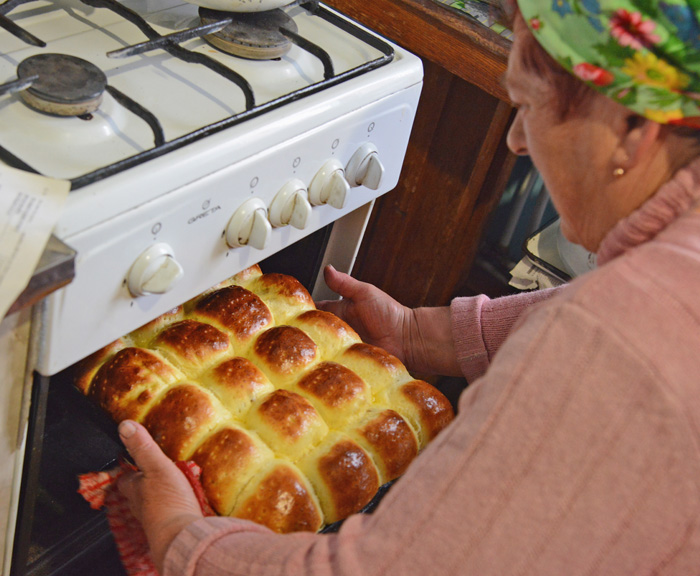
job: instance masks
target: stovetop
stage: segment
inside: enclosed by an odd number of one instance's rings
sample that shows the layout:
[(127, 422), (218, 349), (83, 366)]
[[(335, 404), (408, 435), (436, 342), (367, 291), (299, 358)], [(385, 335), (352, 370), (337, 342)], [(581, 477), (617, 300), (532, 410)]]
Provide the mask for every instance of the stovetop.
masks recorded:
[(369, 36), (358, 37), (354, 30), (347, 31), (346, 21), (314, 2), (283, 8), (296, 24), (301, 41), (295, 42), (287, 54), (272, 60), (251, 60), (226, 54), (199, 37), (123, 58), (111, 58), (109, 52), (201, 25), (197, 6), (175, 0), (10, 0), (0, 5), (0, 14), (46, 45), (33, 46), (5, 30), (0, 30), (0, 84), (17, 80), (17, 67), (28, 58), (40, 54), (61, 54), (82, 58), (103, 71), (107, 78), (107, 90), (97, 111), (76, 117), (54, 116), (35, 111), (24, 103), (18, 93), (0, 95), (0, 158), (7, 163), (53, 177), (73, 180), (74, 190), (92, 182), (104, 166), (109, 175), (236, 123), (259, 115), (363, 72), (363, 67), (377, 67), (392, 59), (391, 49)]

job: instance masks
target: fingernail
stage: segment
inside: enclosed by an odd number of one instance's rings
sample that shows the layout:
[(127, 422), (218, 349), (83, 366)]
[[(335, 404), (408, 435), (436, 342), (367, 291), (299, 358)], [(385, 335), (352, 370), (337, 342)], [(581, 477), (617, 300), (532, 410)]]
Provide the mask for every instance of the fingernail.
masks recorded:
[(127, 420), (120, 423), (118, 430), (121, 437), (127, 439), (133, 436), (136, 432), (136, 425), (131, 421)]

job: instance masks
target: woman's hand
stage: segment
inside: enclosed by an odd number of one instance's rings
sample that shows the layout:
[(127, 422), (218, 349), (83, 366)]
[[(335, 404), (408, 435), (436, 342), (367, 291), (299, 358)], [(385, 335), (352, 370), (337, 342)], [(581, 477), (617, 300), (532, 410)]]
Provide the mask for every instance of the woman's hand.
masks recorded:
[(364, 342), (378, 346), (391, 353), (405, 363), (406, 359), (405, 342), (410, 330), (410, 323), (412, 319), (412, 311), (398, 302), (378, 288), (370, 284), (359, 281), (329, 265), (324, 270), (324, 278), (328, 287), (344, 299), (317, 302), (317, 308), (331, 312), (346, 321), (358, 334)]
[(203, 517), (199, 503), (186, 477), (178, 468), (161, 450), (144, 427), (132, 421), (126, 420), (119, 425), (120, 437), (140, 471), (125, 473), (119, 480), (118, 488), (128, 500), (131, 511), (141, 523), (145, 531), (156, 568), (161, 573), (166, 552), (170, 544), (181, 530), (191, 523)]
[(324, 276), (327, 286), (344, 298), (342, 300), (317, 302), (317, 307), (333, 313), (343, 319), (355, 329), (364, 342), (378, 346), (399, 358), (410, 371), (425, 375), (437, 374), (455, 376), (463, 376), (457, 361), (451, 330), (450, 311), (448, 307), (421, 308), (413, 309), (404, 306), (375, 286), (357, 280), (346, 274), (337, 271), (331, 265), (324, 268)]

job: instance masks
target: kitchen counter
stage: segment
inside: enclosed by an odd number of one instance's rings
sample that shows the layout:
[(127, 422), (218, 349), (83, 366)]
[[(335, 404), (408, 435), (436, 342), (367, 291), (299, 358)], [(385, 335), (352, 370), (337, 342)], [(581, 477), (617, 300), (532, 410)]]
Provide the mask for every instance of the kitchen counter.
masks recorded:
[(511, 41), (462, 12), (439, 0), (376, 0), (370, 3), (359, 0), (329, 0), (328, 4), (382, 34), (426, 60), (439, 65), (456, 76), (471, 83), (501, 100), (507, 100), (506, 91), (499, 80), (505, 69)]
[(13, 544), (7, 540), (14, 532), (17, 496), (21, 475), (30, 389), (29, 383), (25, 383), (25, 370), (29, 341), (31, 309), (25, 308), (6, 317), (0, 324), (0, 460), (4, 464), (0, 468), (0, 568), (2, 568), (4, 557), (5, 567), (0, 573), (9, 574), (9, 555)]
[(424, 86), (401, 178), (397, 188), (378, 200), (368, 226), (353, 272), (354, 276), (378, 286), (408, 306), (445, 305), (455, 296), (466, 294), (469, 274), (483, 231), (509, 179), (516, 157), (508, 151), (505, 140), (514, 112), (501, 81), (506, 68), (511, 43), (509, 39), (464, 13), (437, 0), (328, 0), (328, 4), (421, 57), (424, 65)]
[(512, 32), (500, 23), (495, 20), (493, 8), (488, 2), (480, 0), (433, 0), (455, 11), (459, 14), (476, 20), (505, 38), (512, 39)]
[(29, 360), (32, 307), (52, 292), (68, 284), (74, 277), (75, 251), (52, 235), (48, 241), (29, 283), (11, 307), (0, 325), (0, 459), (3, 463), (0, 473), (0, 568), (4, 567), (0, 573), (8, 574), (9, 570), (15, 526), (19, 488), (22, 472), (26, 440), (27, 422), (30, 407), (31, 381), (27, 379), (27, 368)]

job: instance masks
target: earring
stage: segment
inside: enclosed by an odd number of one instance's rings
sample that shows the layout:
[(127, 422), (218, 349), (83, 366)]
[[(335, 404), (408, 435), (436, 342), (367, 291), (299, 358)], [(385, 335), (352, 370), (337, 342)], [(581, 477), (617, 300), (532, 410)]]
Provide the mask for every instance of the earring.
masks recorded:
[(616, 178), (618, 178), (624, 175), (625, 173), (625, 169), (621, 167), (619, 167), (613, 170), (613, 176)]

